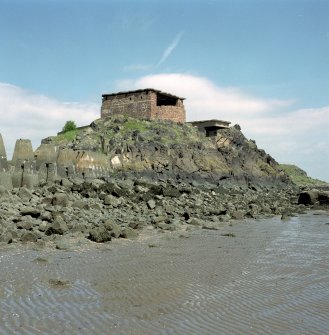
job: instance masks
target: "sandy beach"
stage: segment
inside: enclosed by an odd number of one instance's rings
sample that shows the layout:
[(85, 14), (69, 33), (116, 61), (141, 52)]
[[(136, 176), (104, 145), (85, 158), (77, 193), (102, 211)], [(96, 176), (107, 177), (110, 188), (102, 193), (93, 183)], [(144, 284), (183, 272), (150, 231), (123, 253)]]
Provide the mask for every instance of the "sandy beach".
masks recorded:
[(0, 249), (0, 334), (221, 334), (325, 334), (329, 328), (329, 274), (327, 258), (329, 251), (328, 235), (329, 225), (328, 212), (318, 211), (285, 220), (276, 217), (269, 219), (234, 221), (218, 230), (197, 229), (184, 232), (167, 232), (163, 233), (147, 230), (135, 240), (117, 240), (104, 244), (77, 242), (75, 250), (63, 251), (47, 247), (39, 248), (34, 244), (7, 246)]

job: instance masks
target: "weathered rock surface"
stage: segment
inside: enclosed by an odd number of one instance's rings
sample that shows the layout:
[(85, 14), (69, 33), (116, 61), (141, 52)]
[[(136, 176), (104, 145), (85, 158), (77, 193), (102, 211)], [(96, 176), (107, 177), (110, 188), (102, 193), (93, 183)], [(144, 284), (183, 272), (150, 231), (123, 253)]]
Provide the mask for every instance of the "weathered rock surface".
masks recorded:
[(71, 238), (78, 236), (80, 240), (102, 243), (110, 242), (114, 238), (134, 238), (146, 227), (164, 231), (203, 229), (218, 230), (226, 221), (275, 215), (281, 215), (283, 219), (294, 213), (304, 211), (306, 205), (328, 205), (328, 192), (316, 190), (302, 192), (297, 200), (299, 189), (292, 183), (273, 158), (258, 148), (254, 142), (246, 139), (237, 126), (219, 131), (216, 138), (206, 138), (190, 125), (183, 125), (167, 122), (151, 122), (116, 116), (112, 118), (94, 121), (90, 126), (78, 131), (68, 138), (65, 134), (45, 139), (35, 153), (31, 153), (30, 142), (19, 140), (15, 157), (15, 166), (9, 166), (0, 137), (0, 230), (0, 242), (4, 244), (20, 242), (54, 243), (58, 249), (67, 250), (78, 244), (70, 243)]
[(154, 180), (129, 176), (129, 179), (117, 179), (77, 180), (73, 178), (64, 183), (61, 179), (51, 185), (46, 185), (30, 190), (22, 188), (7, 191), (6, 197), (1, 197), (0, 208), (0, 242), (4, 243), (27, 242), (50, 242), (54, 241), (57, 248), (65, 250), (70, 248), (70, 235), (77, 234), (82, 238), (99, 243), (109, 242), (114, 238), (135, 238), (144, 227), (165, 231), (197, 229), (220, 229), (224, 222), (235, 219), (252, 218), (274, 215), (285, 215), (305, 210), (304, 204), (297, 205), (297, 196), (296, 189), (292, 187), (274, 187), (262, 186), (252, 187), (245, 185), (230, 184), (220, 185), (169, 180)]
[[(274, 159), (263, 150), (258, 149), (254, 141), (246, 139), (242, 133), (239, 126), (219, 130), (216, 137), (206, 137), (191, 125), (165, 121), (153, 121), (139, 120), (118, 115), (112, 118), (95, 120), (91, 125), (67, 134), (62, 134), (44, 139), (40, 147), (33, 153), (30, 140), (18, 140), (16, 144), (13, 161), (8, 163), (2, 143), (0, 147), (1, 167), (0, 184), (8, 189), (15, 187), (25, 187), (29, 189), (61, 180), (63, 186), (67, 187), (71, 182), (79, 190), (79, 180), (92, 179), (92, 190), (97, 191), (105, 183), (101, 179), (114, 175), (123, 177), (130, 175), (137, 177), (143, 176), (154, 179), (195, 181), (201, 184), (205, 182), (225, 184), (229, 183), (252, 184), (256, 189), (258, 184), (264, 185), (283, 184), (289, 183), (289, 179)], [(176, 188), (168, 187), (161, 192), (165, 196), (178, 197)], [(122, 188), (120, 184), (112, 186), (117, 188), (114, 196), (119, 197), (128, 195), (123, 193)], [(66, 201), (64, 195), (56, 194), (53, 201)], [(125, 193), (132, 190), (124, 189)]]

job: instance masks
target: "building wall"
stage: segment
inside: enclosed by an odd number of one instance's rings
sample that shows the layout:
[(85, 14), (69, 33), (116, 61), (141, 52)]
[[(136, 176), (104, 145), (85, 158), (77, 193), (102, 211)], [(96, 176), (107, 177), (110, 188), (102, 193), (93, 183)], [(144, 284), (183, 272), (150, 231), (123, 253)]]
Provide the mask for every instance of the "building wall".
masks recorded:
[(101, 118), (105, 117), (118, 114), (125, 115), (136, 118), (145, 119), (150, 119), (151, 111), (151, 97), (154, 92), (141, 92), (137, 93), (132, 93), (119, 95), (109, 96), (104, 98), (101, 109)]
[(157, 106), (157, 93), (153, 91), (144, 91), (146, 92), (141, 92), (109, 96), (104, 98), (101, 109), (101, 118), (119, 114), (141, 119), (156, 120), (171, 120), (175, 122), (185, 123), (185, 109), (182, 100), (178, 99), (176, 106), (167, 105)]
[(175, 122), (182, 123), (186, 122), (185, 121), (185, 111), (184, 106), (156, 106), (156, 111), (151, 114), (151, 119), (162, 120), (171, 120)]

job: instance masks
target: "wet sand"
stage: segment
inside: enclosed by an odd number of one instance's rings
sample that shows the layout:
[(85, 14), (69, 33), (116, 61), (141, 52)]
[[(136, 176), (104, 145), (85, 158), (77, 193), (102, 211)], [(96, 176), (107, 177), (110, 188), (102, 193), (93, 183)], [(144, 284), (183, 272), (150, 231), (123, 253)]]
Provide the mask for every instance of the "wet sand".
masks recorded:
[(164, 234), (147, 232), (134, 241), (118, 240), (105, 244), (85, 244), (73, 251), (63, 251), (47, 248), (39, 250), (32, 246), (13, 246), (0, 249), (0, 334), (185, 334), (329, 334), (329, 268), (328, 264), (329, 246), (329, 217), (327, 212), (304, 214), (282, 222), (278, 216), (272, 219), (236, 221), (220, 230), (197, 230), (182, 234), (178, 232)]

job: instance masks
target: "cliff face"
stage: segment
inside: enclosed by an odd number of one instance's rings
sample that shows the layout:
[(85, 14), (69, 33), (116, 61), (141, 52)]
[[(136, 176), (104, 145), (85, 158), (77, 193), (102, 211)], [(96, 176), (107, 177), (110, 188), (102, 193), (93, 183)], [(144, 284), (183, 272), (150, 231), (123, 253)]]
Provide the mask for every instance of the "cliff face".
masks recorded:
[(30, 188), (44, 183), (77, 176), (85, 179), (126, 175), (141, 176), (146, 176), (153, 179), (167, 179), (197, 181), (201, 182), (206, 181), (215, 184), (225, 184), (235, 182), (253, 186), (262, 185), (283, 185), (290, 184), (290, 180), (271, 156), (258, 149), (254, 141), (247, 140), (241, 131), (239, 126), (219, 130), (217, 137), (206, 137), (190, 124), (179, 124), (168, 121), (148, 121), (119, 116), (110, 118), (96, 120), (89, 126), (44, 139), (38, 149), (33, 153), (31, 143), (26, 140), (18, 140), (15, 147), (14, 158), (8, 163), (2, 154), (0, 184), (10, 188), (10, 182), (15, 187), (26, 186)]
[(4, 148), (0, 148), (0, 244), (19, 242), (55, 243), (58, 249), (69, 247), (78, 238), (84, 241), (107, 242), (114, 238), (130, 238), (137, 235), (145, 226), (163, 231), (188, 231), (196, 227), (214, 230), (220, 230), (224, 222), (235, 219), (258, 218), (270, 215), (281, 215), (284, 219), (290, 213), (303, 210), (305, 206), (297, 207), (296, 191), (290, 181), (280, 169), (274, 159), (258, 148), (254, 142), (246, 139), (238, 126), (219, 131), (216, 138), (207, 138), (190, 125), (168, 122), (144, 121), (117, 116), (106, 120), (97, 120), (87, 127), (44, 139), (38, 149), (33, 152), (30, 140), (17, 140), (14, 157), (11, 163), (7, 161)]
[(95, 120), (89, 127), (68, 133), (44, 139), (41, 146), (36, 152), (37, 162), (45, 154), (39, 154), (46, 146), (58, 149), (57, 168), (60, 175), (74, 173), (89, 177), (116, 174), (122, 174), (147, 175), (151, 177), (164, 178), (204, 180), (217, 183), (230, 181), (272, 183), (285, 183), (289, 182), (287, 177), (273, 158), (263, 151), (258, 149), (255, 142), (247, 140), (242, 133), (238, 126), (220, 130), (216, 138), (208, 138), (198, 132), (197, 129), (187, 124), (180, 125), (172, 122), (156, 121), (144, 121), (125, 117), (117, 116), (112, 118)]

